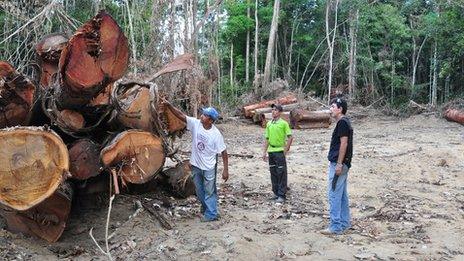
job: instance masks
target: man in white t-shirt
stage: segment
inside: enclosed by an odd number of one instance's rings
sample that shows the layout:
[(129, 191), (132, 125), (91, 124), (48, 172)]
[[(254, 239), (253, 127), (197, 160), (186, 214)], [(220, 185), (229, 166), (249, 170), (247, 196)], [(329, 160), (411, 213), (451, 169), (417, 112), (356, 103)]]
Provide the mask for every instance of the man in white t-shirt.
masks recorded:
[(212, 124), (218, 119), (219, 115), (217, 111), (212, 107), (208, 107), (202, 110), (202, 114), (199, 120), (195, 118), (186, 116), (183, 112), (173, 106), (167, 101), (163, 99), (163, 104), (170, 107), (175, 115), (187, 124), (187, 128), (192, 134), (192, 145), (190, 162), (192, 166), (192, 170), (193, 180), (195, 184), (197, 196), (201, 203), (203, 216), (201, 221), (213, 221), (218, 219), (217, 203), (218, 199), (216, 185), (216, 176), (217, 154), (221, 154), (224, 167), (222, 175), (223, 180), (226, 182), (229, 178), (228, 165), (228, 156), (222, 133)]

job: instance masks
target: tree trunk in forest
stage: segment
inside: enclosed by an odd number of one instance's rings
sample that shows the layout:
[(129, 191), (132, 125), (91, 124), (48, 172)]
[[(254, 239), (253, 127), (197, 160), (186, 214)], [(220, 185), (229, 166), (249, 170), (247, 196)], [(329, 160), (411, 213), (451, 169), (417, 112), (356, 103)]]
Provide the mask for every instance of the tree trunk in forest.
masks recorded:
[(33, 104), (35, 96), (36, 88), (31, 82), (31, 81), (18, 72), (7, 62), (0, 61), (0, 128), (15, 126), (20, 125), (25, 125), (29, 122), (30, 114)]
[(335, 15), (333, 33), (332, 39), (330, 39), (329, 19), (330, 9), (332, 1), (330, 0), (331, 1), (327, 1), (326, 12), (325, 22), (326, 28), (326, 38), (329, 50), (329, 60), (328, 81), (328, 104), (330, 104), (331, 97), (330, 95), (331, 91), (332, 79), (333, 57), (335, 40), (337, 28), (338, 10), (338, 6), (339, 0), (335, 0)]
[(356, 9), (353, 14), (353, 9), (350, 15), (351, 21), (350, 25), (350, 29), (349, 33), (350, 37), (350, 48), (349, 63), (348, 84), (349, 92), (351, 97), (356, 97), (356, 73), (357, 75), (356, 69), (357, 63), (356, 65), (357, 53), (357, 31), (359, 16), (359, 9)]
[(432, 106), (436, 106), (437, 104), (437, 85), (438, 71), (438, 67), (437, 52), (438, 54), (437, 47), (437, 41), (436, 39), (434, 43), (433, 56), (433, 70), (432, 81), (431, 100), (431, 104)]
[(128, 130), (118, 134), (101, 152), (100, 156), (103, 163), (107, 168), (115, 168), (119, 171), (118, 175), (122, 178), (124, 182), (139, 184), (145, 183), (154, 177), (160, 170), (164, 164), (165, 158), (164, 147), (162, 139), (156, 136), (151, 133), (137, 130)]
[(47, 35), (37, 44), (35, 50), (38, 55), (41, 72), (40, 79), (40, 86), (45, 89), (49, 87), (52, 83), (52, 76), (58, 72), (58, 65), (60, 56), (62, 51), (65, 47), (68, 41), (68, 39), (65, 35), (58, 33), (55, 34)]
[(100, 145), (97, 144), (88, 139), (80, 139), (69, 146), (70, 168), (70, 172), (73, 179), (84, 180), (98, 175), (102, 170), (102, 166), (99, 159), (100, 151)]
[(258, 0), (255, 0), (255, 10), (254, 14), (255, 18), (255, 31), (254, 50), (254, 92), (255, 94), (258, 93), (258, 88), (259, 84), (258, 81), (258, 58), (259, 44), (258, 39), (259, 41), (259, 31), (258, 12)]
[(13, 209), (18, 210), (26, 210), (35, 206), (54, 193), (55, 191), (68, 174), (69, 166), (69, 158), (68, 151), (66, 146), (58, 135), (52, 131), (37, 127), (18, 127), (11, 129), (6, 129), (0, 130), (0, 147), (3, 149), (0, 157), (0, 165), (3, 169), (0, 173), (0, 203)]
[[(250, 45), (250, 31), (248, 28), (247, 32), (246, 41), (246, 51), (245, 74), (245, 82), (248, 83), (249, 81), (249, 63)], [(247, 18), (250, 19), (250, 0), (247, 0)]]
[(233, 43), (231, 43), (230, 52), (230, 69), (229, 73), (230, 81), (230, 85), (233, 91), (234, 82), (233, 73), (234, 66), (233, 57), (233, 51), (234, 47)]
[(64, 230), (70, 213), (73, 194), (73, 189), (70, 182), (65, 182), (49, 197), (40, 203), (27, 210), (19, 211), (4, 206), (0, 206), (0, 215), (4, 217), (7, 224), (8, 230), (35, 236), (44, 239), (50, 243), (56, 242), (60, 237)]
[(62, 51), (59, 63), (59, 68), (62, 81), (55, 94), (61, 108), (78, 108), (85, 105), (109, 84), (122, 77), (127, 68), (129, 56), (129, 52), (127, 40), (122, 31), (113, 18), (102, 10), (97, 16), (83, 25), (74, 35), (69, 41), (65, 49)]
[(263, 80), (263, 88), (267, 88), (271, 80), (270, 78), (271, 76), (271, 71), (272, 59), (274, 54), (274, 50), (273, 50), (275, 43), (277, 29), (280, 9), (280, 0), (275, 0), (274, 2), (273, 15), (270, 32), (268, 44), (267, 49), (266, 59)]
[(126, 7), (128, 18), (129, 27), (129, 31), (131, 42), (132, 57), (132, 61), (133, 73), (136, 74), (137, 72), (137, 45), (135, 41), (135, 36), (134, 29), (132, 21), (132, 16), (130, 10), (129, 2), (128, 0), (124, 0), (124, 3)]
[(414, 49), (413, 56), (413, 66), (411, 83), (411, 87), (414, 89), (415, 84), (416, 80), (416, 76), (417, 70), (418, 65), (421, 52), (425, 43), (427, 39), (427, 36), (425, 36), (416, 54), (415, 50)]

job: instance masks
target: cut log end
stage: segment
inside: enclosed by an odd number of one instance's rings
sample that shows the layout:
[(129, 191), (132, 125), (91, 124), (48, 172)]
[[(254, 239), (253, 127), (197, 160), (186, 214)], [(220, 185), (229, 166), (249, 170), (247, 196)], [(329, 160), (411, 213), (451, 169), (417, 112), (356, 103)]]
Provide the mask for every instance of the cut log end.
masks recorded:
[(69, 150), (70, 162), (70, 171), (72, 178), (80, 180), (85, 180), (98, 175), (101, 171), (102, 167), (99, 157), (100, 150), (100, 146), (88, 139), (82, 139), (77, 141), (71, 145)]
[(38, 204), (51, 195), (52, 195), (62, 181), (64, 175), (69, 171), (69, 158), (66, 146), (58, 135), (51, 131), (31, 127), (29, 128), (16, 128), (0, 130), (0, 146), (3, 150), (0, 154), (0, 165), (5, 167), (0, 171), (0, 203), (17, 210), (26, 210)]
[(157, 174), (164, 164), (165, 160), (165, 156), (162, 139), (148, 132), (137, 130), (128, 130), (119, 134), (101, 151), (100, 156), (105, 167), (114, 167), (118, 170), (120, 169), (119, 175), (126, 181), (130, 183), (141, 184), (147, 182)]

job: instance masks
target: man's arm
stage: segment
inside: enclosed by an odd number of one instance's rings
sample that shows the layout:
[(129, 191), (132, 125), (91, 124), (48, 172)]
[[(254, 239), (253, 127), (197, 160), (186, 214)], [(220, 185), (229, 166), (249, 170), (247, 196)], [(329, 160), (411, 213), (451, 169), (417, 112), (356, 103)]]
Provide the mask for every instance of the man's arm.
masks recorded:
[(291, 135), (290, 134), (287, 138), (287, 142), (284, 150), (284, 154), (286, 155), (290, 149), (290, 147), (293, 141), (293, 136)]
[(221, 154), (223, 162), (223, 172), (222, 177), (225, 183), (227, 181), (229, 177), (228, 164), (228, 155), (227, 150), (225, 150), (221, 152)]
[(348, 138), (347, 136), (344, 136), (340, 137), (340, 146), (337, 163), (336, 170), (336, 174), (339, 175), (341, 174), (343, 165), (343, 161), (345, 157), (348, 145)]
[(186, 116), (187, 117), (182, 111), (175, 107), (168, 101), (164, 99), (162, 101), (163, 105), (164, 105), (170, 108), (176, 117), (180, 119), (181, 119), (185, 124), (187, 120)]
[(266, 161), (267, 157), (267, 151), (269, 144), (268, 139), (265, 138), (263, 150), (263, 154), (262, 157), (263, 161)]

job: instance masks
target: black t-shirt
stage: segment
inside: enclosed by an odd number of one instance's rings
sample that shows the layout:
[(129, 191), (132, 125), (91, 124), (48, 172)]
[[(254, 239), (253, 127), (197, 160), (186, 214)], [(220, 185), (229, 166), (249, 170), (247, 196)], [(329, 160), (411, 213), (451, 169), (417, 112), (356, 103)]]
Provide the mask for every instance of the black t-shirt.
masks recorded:
[(342, 117), (338, 122), (332, 134), (330, 149), (328, 155), (328, 160), (331, 162), (337, 162), (339, 153), (340, 145), (340, 137), (348, 137), (348, 144), (346, 153), (345, 158), (343, 161), (348, 167), (351, 167), (351, 162), (353, 150), (353, 131), (350, 120), (346, 117)]

